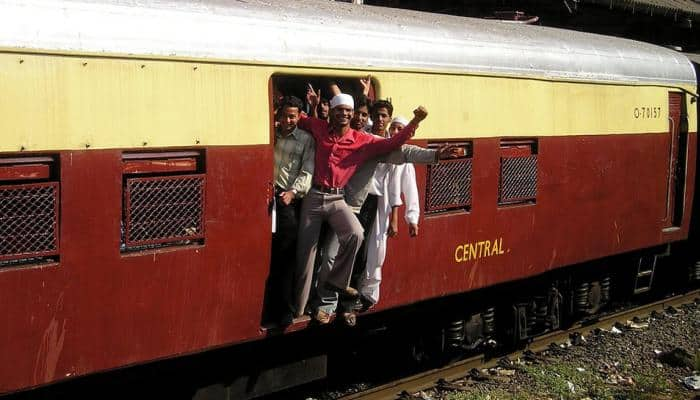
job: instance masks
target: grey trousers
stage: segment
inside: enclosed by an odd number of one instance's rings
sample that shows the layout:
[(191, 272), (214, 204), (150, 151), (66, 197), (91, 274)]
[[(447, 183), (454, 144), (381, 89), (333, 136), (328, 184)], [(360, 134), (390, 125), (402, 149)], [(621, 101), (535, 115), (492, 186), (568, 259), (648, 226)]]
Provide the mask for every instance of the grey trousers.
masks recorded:
[(334, 231), (329, 230), (323, 239), (323, 257), (318, 270), (316, 291), (317, 295), (316, 301), (313, 305), (314, 308), (320, 309), (328, 313), (332, 313), (336, 310), (338, 302), (338, 297), (337, 293), (326, 288), (325, 284), (328, 280), (329, 276), (333, 270), (334, 263), (339, 249), (339, 243), (338, 238)]
[(310, 295), (315, 260), (321, 227), (325, 220), (338, 237), (339, 247), (332, 269), (324, 277), (325, 282), (338, 288), (345, 288), (349, 286), (355, 259), (363, 240), (363, 229), (358, 219), (346, 203), (342, 194), (326, 194), (312, 188), (303, 201), (299, 227), (297, 247), (297, 260), (293, 283), (294, 290), (289, 301), (292, 309), (297, 317), (303, 315)]

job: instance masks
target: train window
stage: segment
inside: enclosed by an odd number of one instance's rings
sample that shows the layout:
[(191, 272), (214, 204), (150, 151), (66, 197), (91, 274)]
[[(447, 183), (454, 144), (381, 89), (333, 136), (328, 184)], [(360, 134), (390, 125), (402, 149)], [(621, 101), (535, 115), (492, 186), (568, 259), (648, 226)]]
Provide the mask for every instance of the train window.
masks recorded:
[(57, 158), (53, 156), (31, 156), (33, 157), (0, 158), (0, 269), (8, 267), (52, 263), (57, 262), (59, 255), (59, 175)]
[[(432, 214), (453, 211), (470, 211), (472, 203), (472, 192), (471, 188), (472, 178), (472, 142), (454, 142), (449, 144), (456, 145), (464, 149), (462, 157), (446, 160), (442, 160), (437, 164), (428, 166), (426, 190), (425, 210), (427, 214)], [(428, 148), (436, 148), (446, 143), (428, 143)]]
[(498, 202), (500, 206), (505, 206), (523, 204), (534, 204), (536, 200), (537, 190), (537, 139), (502, 139), (500, 147), (501, 154), (500, 163), (499, 194)]
[(177, 152), (145, 152), (123, 153), (122, 158), (123, 192), (121, 233), (121, 252), (141, 251), (171, 246), (203, 244), (205, 236), (204, 213), (204, 197), (206, 180), (204, 166), (204, 154), (199, 151), (181, 151)]

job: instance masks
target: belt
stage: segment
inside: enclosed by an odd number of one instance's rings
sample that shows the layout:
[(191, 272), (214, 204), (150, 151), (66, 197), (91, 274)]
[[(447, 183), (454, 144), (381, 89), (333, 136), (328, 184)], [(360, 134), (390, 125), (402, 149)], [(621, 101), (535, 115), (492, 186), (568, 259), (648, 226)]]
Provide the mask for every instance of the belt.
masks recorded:
[(344, 193), (344, 188), (335, 188), (323, 185), (315, 184), (313, 184), (312, 187), (317, 190), (324, 193), (331, 194), (343, 195)]

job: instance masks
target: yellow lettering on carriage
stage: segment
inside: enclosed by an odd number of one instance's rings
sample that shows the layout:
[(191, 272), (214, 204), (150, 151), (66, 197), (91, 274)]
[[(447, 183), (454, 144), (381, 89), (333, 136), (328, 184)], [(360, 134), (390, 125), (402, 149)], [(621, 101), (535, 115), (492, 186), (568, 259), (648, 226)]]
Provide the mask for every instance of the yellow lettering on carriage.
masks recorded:
[(470, 243), (466, 244), (465, 243), (465, 248), (468, 245), (469, 247), (469, 254), (466, 261), (471, 259), (475, 259), (477, 257), (476, 246), (474, 243)]
[(493, 240), (487, 240), (463, 243), (456, 246), (454, 253), (455, 262), (459, 263), (466, 262), (483, 258), (503, 255), (505, 252), (503, 246), (503, 238), (501, 237)]

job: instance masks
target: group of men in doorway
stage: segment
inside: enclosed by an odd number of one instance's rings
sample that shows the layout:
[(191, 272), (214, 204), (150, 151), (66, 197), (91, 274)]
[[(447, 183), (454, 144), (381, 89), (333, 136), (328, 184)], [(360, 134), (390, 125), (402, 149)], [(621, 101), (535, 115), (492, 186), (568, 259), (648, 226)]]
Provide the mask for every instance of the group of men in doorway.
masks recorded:
[[(413, 136), (421, 121), (427, 117), (427, 110), (419, 105), (410, 121), (400, 117), (392, 119), (393, 107), (391, 102), (380, 100), (373, 103), (366, 96), (372, 80), (368, 77), (360, 80), (364, 93), (356, 99), (331, 85), (333, 96), (326, 106), (318, 93), (309, 85), (306, 96), (311, 116), (304, 115), (305, 105), (298, 97), (288, 96), (281, 98), (275, 111), (276, 126), (274, 152), (275, 165), (274, 169), (275, 189), (271, 272), (267, 295), (273, 320), (284, 327), (308, 311), (317, 323), (328, 324), (334, 311), (346, 325), (355, 326), (356, 312), (370, 309), (379, 299), (379, 287), (386, 248), (386, 238), (398, 234), (398, 212), (402, 193), (406, 203), (406, 219), (411, 237), (418, 234), (418, 196), (412, 163), (436, 163), (441, 158), (457, 156), (457, 149), (449, 145), (436, 150), (404, 144)], [(318, 243), (323, 243), (323, 255), (317, 260)]]

